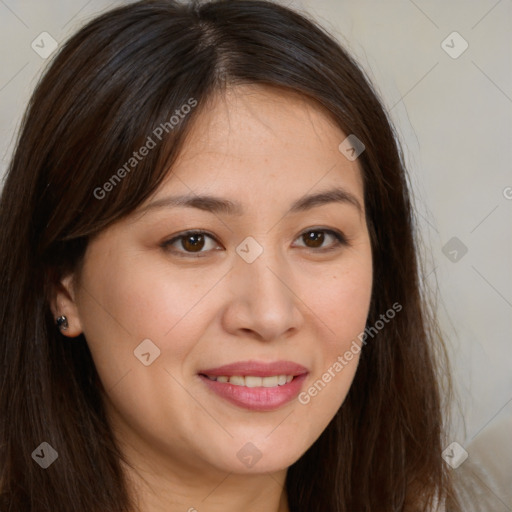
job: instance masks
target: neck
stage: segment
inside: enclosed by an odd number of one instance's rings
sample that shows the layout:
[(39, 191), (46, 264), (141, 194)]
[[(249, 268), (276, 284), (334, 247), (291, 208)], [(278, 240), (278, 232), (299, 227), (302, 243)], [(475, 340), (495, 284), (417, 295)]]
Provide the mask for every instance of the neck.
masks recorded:
[(202, 512), (206, 510), (210, 512), (259, 512), (263, 510), (270, 512), (289, 512), (285, 486), (286, 470), (272, 473), (256, 474), (240, 474), (210, 471), (201, 473), (184, 470), (178, 471), (156, 471), (145, 468), (124, 466), (129, 488), (137, 506), (137, 512)]
[(136, 443), (120, 443), (124, 458), (127, 463), (122, 462), (128, 489), (134, 501), (136, 512), (212, 512), (262, 512), (289, 512), (285, 486), (287, 469), (263, 473), (235, 473), (217, 468), (203, 461), (196, 460), (187, 453), (176, 453), (171, 457), (159, 450), (147, 445), (135, 448)]

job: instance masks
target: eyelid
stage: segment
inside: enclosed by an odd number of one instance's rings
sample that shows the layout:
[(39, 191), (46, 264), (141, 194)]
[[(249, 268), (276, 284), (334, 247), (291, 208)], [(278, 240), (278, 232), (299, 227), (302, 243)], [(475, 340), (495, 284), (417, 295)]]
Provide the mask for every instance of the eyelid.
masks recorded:
[(205, 230), (199, 229), (191, 229), (178, 233), (170, 238), (161, 243), (161, 247), (171, 252), (180, 256), (193, 258), (197, 257), (201, 257), (205, 256), (211, 252), (211, 250), (207, 251), (200, 251), (196, 253), (178, 250), (172, 247), (173, 244), (189, 235), (203, 235), (213, 240), (217, 245), (221, 245), (215, 236)]
[(346, 246), (350, 245), (349, 241), (345, 234), (340, 231), (335, 229), (322, 227), (311, 227), (306, 229), (302, 231), (296, 239), (301, 238), (305, 234), (311, 232), (322, 232), (330, 235), (334, 237), (336, 241), (336, 243), (329, 246), (317, 248), (310, 248), (306, 246), (301, 246), (302, 248), (311, 250), (313, 252), (326, 252), (330, 250), (333, 250), (340, 246)]
[[(216, 244), (221, 245), (220, 243), (214, 235), (205, 230), (199, 229), (192, 229), (178, 233), (171, 238), (162, 242), (161, 247), (180, 256), (195, 258), (205, 256), (209, 254), (211, 250), (206, 251), (192, 252), (177, 250), (172, 247), (173, 244), (183, 238), (189, 235), (203, 235), (213, 240)], [(306, 245), (300, 247), (311, 251), (312, 252), (325, 252), (336, 249), (337, 247), (350, 245), (350, 242), (343, 232), (331, 228), (319, 227), (310, 227), (305, 229), (296, 237), (294, 241), (302, 237), (307, 233), (316, 231), (328, 234), (334, 237), (336, 241), (336, 243), (326, 247), (312, 248), (305, 246)]]

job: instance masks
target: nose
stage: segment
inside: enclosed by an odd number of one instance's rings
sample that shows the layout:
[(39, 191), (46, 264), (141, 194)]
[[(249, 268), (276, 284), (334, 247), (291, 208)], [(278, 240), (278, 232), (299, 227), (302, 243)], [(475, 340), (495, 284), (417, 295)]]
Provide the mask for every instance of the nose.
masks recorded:
[(231, 334), (238, 335), (250, 336), (263, 341), (269, 341), (290, 336), (301, 328), (304, 318), (300, 307), (302, 303), (299, 297), (289, 264), (266, 249), (253, 263), (248, 263), (237, 255), (234, 264), (228, 275), (228, 285), (230, 292), (230, 298), (222, 317), (224, 329)]

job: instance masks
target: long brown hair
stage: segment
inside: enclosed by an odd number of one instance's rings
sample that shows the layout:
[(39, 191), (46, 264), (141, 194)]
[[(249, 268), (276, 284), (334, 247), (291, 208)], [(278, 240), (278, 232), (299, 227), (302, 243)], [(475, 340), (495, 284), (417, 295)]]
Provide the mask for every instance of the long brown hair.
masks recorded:
[[(348, 134), (356, 134), (366, 147), (358, 159), (363, 173), (366, 210), (373, 255), (374, 285), (367, 325), (371, 326), (396, 301), (403, 307), (401, 313), (363, 348), (355, 379), (343, 405), (318, 440), (287, 472), (286, 487), (291, 512), (379, 512), (428, 510), (437, 496), (452, 501), (452, 487), (441, 456), (443, 439), (439, 356), (444, 354), (435, 322), (422, 297), (413, 231), (413, 213), (400, 148), (382, 105), (361, 69), (330, 35), (304, 16), (265, 0), (237, 0), (182, 4), (171, 0), (140, 1), (111, 11), (93, 20), (63, 45), (36, 88), (25, 115), (3, 189), (0, 205), (0, 342), (0, 509), (21, 512), (127, 512), (134, 509), (121, 467), (121, 458), (103, 408), (101, 387), (84, 335), (71, 342), (59, 333), (48, 305), (58, 278), (80, 267), (88, 241), (108, 226), (134, 210), (157, 189), (177, 155), (192, 124), (213, 94), (239, 83), (263, 84), (297, 92), (315, 101)], [(103, 187), (155, 130), (193, 97), (198, 106), (165, 132), (161, 142), (124, 179)], [(43, 471), (30, 456), (43, 441), (56, 449), (59, 459)], [(101, 199), (96, 191), (101, 187), (109, 193)]]

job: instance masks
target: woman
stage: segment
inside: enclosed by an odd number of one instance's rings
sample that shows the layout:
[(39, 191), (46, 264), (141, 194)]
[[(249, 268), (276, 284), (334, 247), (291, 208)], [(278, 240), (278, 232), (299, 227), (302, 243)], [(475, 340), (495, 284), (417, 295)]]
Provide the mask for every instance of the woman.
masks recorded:
[(399, 149), (381, 104), (360, 69), (329, 35), (305, 17), (273, 3), (249, 0), (182, 5), (168, 0), (139, 2), (108, 12), (89, 23), (64, 45), (36, 89), (29, 106), (1, 197), (2, 342), (0, 482), (2, 510), (99, 512), (210, 511), (422, 511), (456, 507), (451, 482), (441, 455), (443, 448), (439, 363), (434, 356), (445, 353), (420, 292), (410, 201)]

